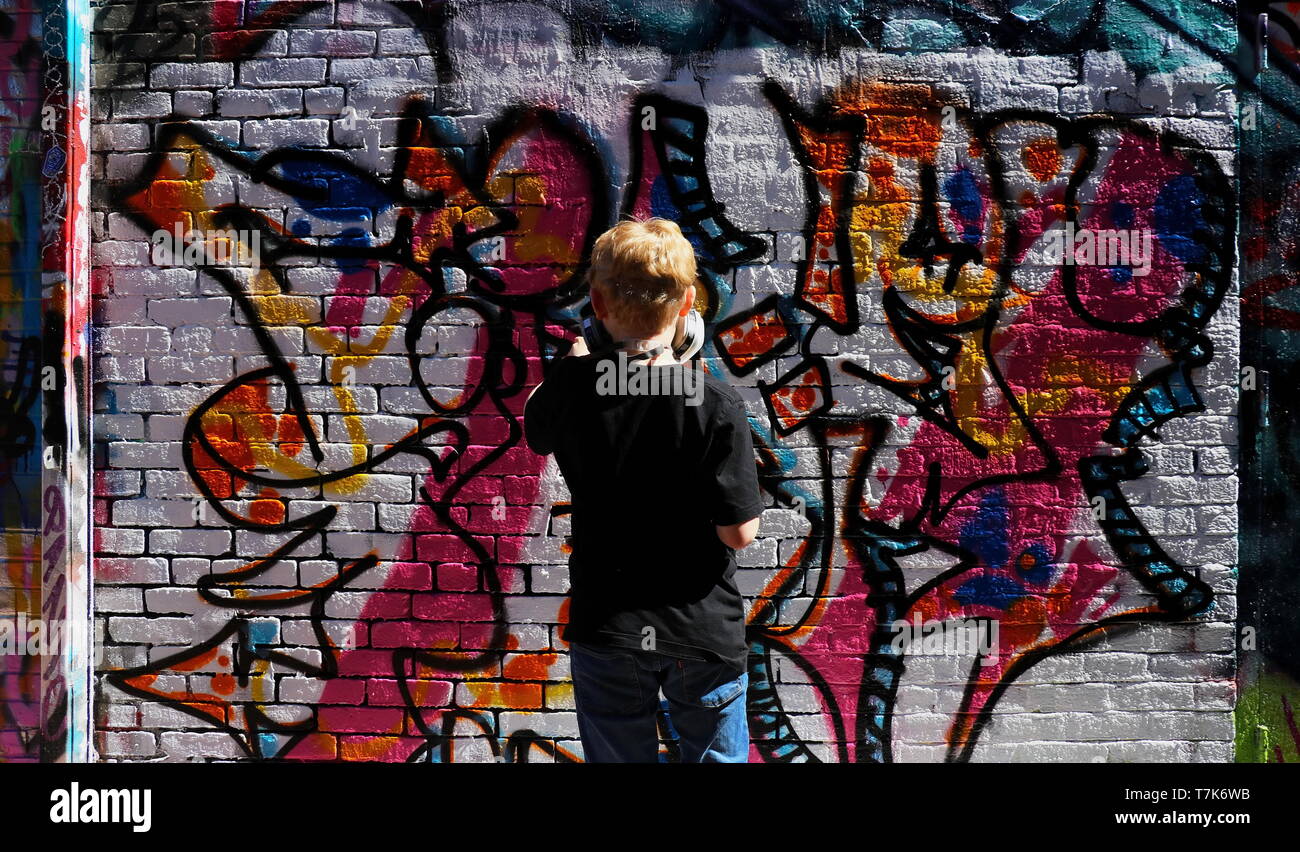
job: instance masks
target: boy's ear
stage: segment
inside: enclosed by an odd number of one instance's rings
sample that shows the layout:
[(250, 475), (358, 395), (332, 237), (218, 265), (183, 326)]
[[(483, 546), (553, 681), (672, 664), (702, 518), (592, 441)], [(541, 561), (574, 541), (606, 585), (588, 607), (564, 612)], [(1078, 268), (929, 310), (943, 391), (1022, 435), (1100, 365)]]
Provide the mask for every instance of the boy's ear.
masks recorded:
[(696, 296), (696, 289), (694, 285), (689, 285), (684, 297), (682, 306), (679, 311), (679, 316), (683, 317), (687, 316), (694, 307)]
[(595, 288), (591, 288), (590, 293), (590, 299), (593, 310), (598, 319), (603, 319), (605, 311), (605, 305), (603, 296), (600, 291)]

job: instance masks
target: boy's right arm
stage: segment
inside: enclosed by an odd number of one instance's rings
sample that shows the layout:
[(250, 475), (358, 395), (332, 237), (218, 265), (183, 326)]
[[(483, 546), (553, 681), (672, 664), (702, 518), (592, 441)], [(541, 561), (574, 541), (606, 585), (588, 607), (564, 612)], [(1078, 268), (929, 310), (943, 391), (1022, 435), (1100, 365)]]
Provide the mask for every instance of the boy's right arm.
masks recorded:
[[(524, 418), (525, 440), (531, 450), (539, 455), (545, 455), (553, 452), (554, 446), (553, 430), (555, 413), (554, 392), (554, 376), (562, 366), (557, 363), (552, 366), (552, 381), (541, 381), (532, 391), (525, 403)], [(585, 341), (580, 335), (564, 357), (580, 357), (590, 353)]]
[(555, 377), (553, 372), (551, 380), (545, 380), (536, 386), (525, 403), (524, 416), (524, 438), (530, 450), (539, 455), (549, 455), (554, 449), (553, 434)]
[(760, 519), (756, 517), (744, 523), (715, 527), (717, 534), (724, 544), (736, 550), (740, 550), (752, 544), (758, 534)]

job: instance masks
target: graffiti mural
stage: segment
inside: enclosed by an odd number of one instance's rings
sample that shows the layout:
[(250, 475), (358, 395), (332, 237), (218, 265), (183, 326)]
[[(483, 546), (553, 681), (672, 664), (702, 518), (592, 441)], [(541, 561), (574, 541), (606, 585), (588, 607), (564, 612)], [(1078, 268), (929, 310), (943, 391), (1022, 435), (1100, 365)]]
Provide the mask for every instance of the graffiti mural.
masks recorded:
[[(1232, 75), (1217, 57), (1234, 53), (1236, 24), (1213, 6), (1178, 63), (1154, 58), (1169, 34), (1148, 20), (1149, 43), (1138, 43), (1121, 13), (1155, 6), (1072, 3), (1034, 14), (997, 4), (916, 6), (903, 15), (884, 3), (284, 3), (116, 4), (99, 9), (94, 37), (112, 66), (98, 82), (96, 171), (96, 608), (108, 626), (96, 744), (101, 756), (148, 760), (580, 762), (565, 642), (568, 506), (557, 469), (522, 443), (522, 402), (575, 337), (589, 246), (618, 216), (664, 216), (680, 223), (702, 262), (698, 306), (710, 327), (702, 365), (738, 388), (747, 403), (767, 509), (756, 545), (738, 555), (748, 607), (752, 762), (1027, 759), (1228, 760), (1232, 753), (1233, 653), (1215, 645), (1235, 620), (1236, 510), (1236, 209)], [(970, 625), (984, 643), (949, 654), (902, 638), (918, 625)], [(678, 759), (665, 717), (663, 760)]]

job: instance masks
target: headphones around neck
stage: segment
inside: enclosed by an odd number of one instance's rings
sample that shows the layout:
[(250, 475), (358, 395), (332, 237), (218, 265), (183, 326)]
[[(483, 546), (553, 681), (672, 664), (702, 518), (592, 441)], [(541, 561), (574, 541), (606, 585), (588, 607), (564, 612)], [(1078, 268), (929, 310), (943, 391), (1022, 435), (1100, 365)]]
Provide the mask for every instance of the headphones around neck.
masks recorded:
[[(685, 317), (678, 317), (676, 331), (672, 347), (673, 356), (680, 363), (684, 363), (697, 354), (701, 349), (705, 341), (705, 324), (699, 312), (693, 308)], [(628, 341), (614, 341), (606, 328), (595, 315), (589, 300), (580, 311), (582, 335), (590, 351), (594, 353), (615, 349)]]

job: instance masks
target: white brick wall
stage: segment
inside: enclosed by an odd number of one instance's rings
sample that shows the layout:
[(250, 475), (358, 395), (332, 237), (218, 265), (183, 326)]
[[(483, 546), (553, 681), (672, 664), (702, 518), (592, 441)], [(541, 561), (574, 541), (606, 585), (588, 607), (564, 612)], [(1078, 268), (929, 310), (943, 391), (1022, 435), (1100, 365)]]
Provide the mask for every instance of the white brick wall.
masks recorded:
[[(791, 254), (805, 227), (804, 165), (763, 85), (772, 78), (806, 111), (836, 96), (866, 120), (857, 215), (860, 329), (845, 335), (821, 327), (808, 348), (828, 361), (833, 412), (851, 423), (884, 416), (894, 427), (870, 464), (865, 512), (891, 526), (921, 507), (890, 502), (882, 483), (932, 440), (907, 402), (839, 370), (841, 358), (898, 378), (925, 378), (882, 312), (883, 274), (911, 263), (896, 252), (920, 197), (918, 159), (897, 141), (924, 139), (941, 104), (956, 104), (957, 124), (940, 127), (934, 157), (941, 187), (964, 163), (993, 207), (988, 167), (996, 159), (1010, 184), (1031, 186), (1020, 149), (979, 150), (970, 127), (999, 110), (1028, 110), (1040, 135), (1056, 123), (1096, 116), (1180, 135), (1230, 170), (1234, 105), (1196, 67), (1142, 82), (1117, 53), (1010, 57), (990, 49), (901, 55), (852, 50), (824, 57), (780, 47), (717, 50), (682, 68), (655, 48), (608, 45), (576, 51), (553, 14), (521, 4), (511, 16), (467, 5), (447, 32), (454, 79), (440, 82), (421, 33), (386, 3), (338, 3), (281, 25), (237, 59), (115, 55), (106, 35), (121, 29), (112, 15), (101, 19), (94, 154), (99, 174), (94, 261), (107, 284), (96, 299), (97, 605), (108, 626), (107, 669), (140, 666), (201, 645), (241, 612), (202, 599), (200, 587), (268, 556), (293, 533), (236, 527), (209, 508), (196, 520), (197, 485), (183, 465), (184, 427), (193, 411), (239, 375), (271, 363), (255, 331), (260, 326), (294, 367), (325, 458), (317, 465), (285, 413), (283, 383), (240, 387), (231, 398), (263, 415), (205, 424), (226, 460), (278, 479), (347, 470), (400, 441), (433, 413), (413, 384), (404, 337), (420, 282), (402, 279), (388, 260), (358, 272), (326, 251), (350, 227), (382, 246), (398, 234), (398, 213), (378, 201), (399, 157), (401, 110), (415, 97), (440, 110), (449, 148), (497, 171), (482, 190), (523, 220), (506, 240), (510, 286), (525, 292), (521, 270), (566, 259), (571, 220), (526, 218), (571, 202), (589, 176), (609, 186), (614, 216), (631, 169), (632, 100), (656, 92), (707, 112), (703, 166), (727, 221), (769, 244), (763, 258), (727, 270), (720, 280), (726, 315), (741, 313), (772, 295), (795, 296), (800, 267)], [(475, 708), (500, 741), (525, 728), (568, 755), (581, 755), (558, 622), (568, 582), (560, 516), (547, 536), (548, 506), (567, 500), (561, 478), (510, 437), (510, 416), (488, 402), (458, 419), (470, 437), (448, 480), (431, 477), (428, 458), (402, 454), (358, 477), (295, 488), (247, 489), (219, 502), (230, 512), (272, 523), (338, 507), (326, 528), (243, 584), (242, 594), (285, 602), (249, 613), (261, 650), (320, 665), (310, 592), (371, 552), (382, 562), (327, 598), (319, 623), (339, 647), (337, 674), (296, 670), (281, 660), (228, 694), (236, 723), (253, 704), (317, 720), (318, 732), (300, 742), (243, 739), (167, 704), (108, 684), (97, 746), (103, 758), (243, 760), (253, 753), (352, 759), (399, 759), (422, 741), (396, 695), (393, 650), (482, 650), (500, 614), (508, 639), (474, 672), (415, 672), (427, 720), (449, 707)], [(1214, 590), (1214, 608), (1171, 625), (1143, 624), (1049, 656), (1018, 675), (995, 706), (969, 757), (978, 761), (1230, 761), (1235, 609), (1237, 313), (1224, 308), (1206, 326), (1215, 360), (1193, 374), (1209, 410), (1170, 421), (1140, 444), (1151, 471), (1121, 488), (1160, 547)], [(784, 594), (774, 630), (806, 664), (777, 653), (767, 662), (794, 730), (817, 756), (835, 759), (827, 719), (839, 713), (849, 732), (872, 614), (862, 599), (862, 572), (837, 534), (829, 561)], [(757, 431), (787, 465), (755, 546), (739, 554), (737, 580), (755, 617), (810, 528), (788, 497), (802, 493), (814, 505), (829, 479), (832, 528), (841, 532), (858, 436), (832, 437), (829, 468), (807, 429), (774, 437), (761, 390), (802, 363), (795, 347), (746, 377), (719, 371), (741, 390)], [(1067, 465), (1053, 518), (1037, 538), (1056, 549), (1049, 588), (1026, 595), (1085, 623), (1158, 604), (1110, 549)], [(226, 204), (254, 211), (298, 239), (296, 253), (229, 275), (261, 322), (254, 322), (213, 273), (152, 266), (148, 234), (182, 210), (204, 211)], [(970, 661), (909, 656), (892, 718), (894, 760), (931, 762), (949, 757)], [(444, 405), (483, 379), (477, 313), (459, 308), (435, 316), (420, 342), (421, 374)], [(513, 107), (555, 109), (591, 140), (593, 154), (530, 144), (538, 125), (493, 128)], [(537, 376), (534, 310), (525, 301), (508, 306), (512, 341), (534, 364), (523, 378), (508, 364), (493, 392), (524, 379), (500, 404), (515, 413)], [(441, 209), (417, 210), (413, 231), (460, 260), (429, 277), (467, 294), (466, 267), (485, 249), (442, 239)], [(299, 145), (300, 180), (324, 195), (295, 199), (283, 183), (257, 181), (232, 157), (286, 156)], [(224, 140), (204, 149), (180, 140), (165, 172), (151, 160), (168, 121), (183, 120)], [(1025, 338), (1059, 356), (1039, 377), (1097, 353), (1063, 325), (1053, 335)], [(211, 693), (218, 680), (163, 665), (154, 691)], [(941, 452), (949, 491), (996, 464), (961, 455), (954, 446)], [(1005, 307), (999, 332), (1055, 315), (1032, 297)], [(451, 220), (483, 229), (488, 211), (450, 187)], [(935, 549), (909, 568), (909, 591), (956, 561)], [(420, 501), (421, 486), (437, 499), (455, 488), (446, 511), (466, 531), (461, 540)], [(1110, 146), (1080, 186), (1084, 201), (1103, 197), (1104, 171), (1117, 155)], [(999, 390), (960, 372), (964, 405), (997, 403)], [(500, 613), (479, 576), (476, 547), (497, 561)], [(1043, 615), (1043, 635), (1017, 634), (1013, 655), (1069, 633)], [(1168, 362), (1152, 341), (1126, 362), (1141, 374)], [(1052, 284), (1050, 270), (1021, 268), (1014, 281), (1032, 294)], [(1022, 475), (1039, 469), (1024, 439), (1002, 458)], [(927, 529), (952, 546), (971, 539), (955, 521)], [(1069, 393), (1043, 403), (1034, 424), (1050, 427)], [(1030, 602), (1005, 616), (1007, 632), (1039, 613)], [(805, 665), (829, 682), (835, 709), (807, 681)], [(1085, 577), (1071, 575), (1070, 553), (1094, 552)], [(985, 220), (978, 242), (989, 253), (1003, 235)], [(443, 432), (424, 441), (441, 455), (460, 446)], [(499, 449), (507, 454), (476, 477), (468, 467)], [(1027, 515), (1008, 531), (1023, 545), (1035, 520)], [(524, 205), (531, 181), (545, 186), (542, 207)], [(971, 575), (1014, 577), (1012, 567), (984, 566)], [(351, 162), (325, 184), (312, 169)], [(492, 759), (490, 752), (457, 747), (457, 760)], [(942, 314), (939, 303), (910, 293), (911, 305)], [(989, 487), (966, 498), (955, 519), (977, 506)], [(953, 240), (954, 204), (940, 207)], [(355, 368), (350, 384), (333, 384), (346, 365)], [(1112, 454), (1099, 440), (1085, 451)]]

